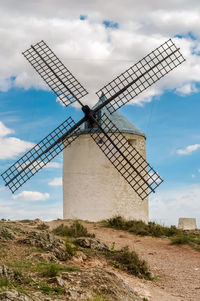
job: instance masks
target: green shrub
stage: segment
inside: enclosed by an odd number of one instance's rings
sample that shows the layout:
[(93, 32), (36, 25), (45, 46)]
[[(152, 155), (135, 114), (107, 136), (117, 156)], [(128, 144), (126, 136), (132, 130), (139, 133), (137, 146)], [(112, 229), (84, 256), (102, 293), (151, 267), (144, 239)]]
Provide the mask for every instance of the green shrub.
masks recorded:
[(16, 268), (14, 268), (13, 271), (14, 272), (16, 277), (20, 279), (21, 278), (23, 278), (23, 274), (21, 270), (22, 269)]
[(105, 225), (116, 229), (128, 231), (137, 235), (143, 235), (141, 236), (147, 235), (155, 237), (161, 237), (163, 236), (170, 237), (179, 233), (181, 231), (174, 226), (168, 227), (167, 227), (157, 224), (154, 222), (150, 222), (147, 224), (145, 223), (141, 220), (132, 220), (128, 221), (123, 218), (119, 216), (116, 217), (112, 218), (105, 221), (104, 222)]
[(76, 253), (77, 248), (75, 247), (73, 247), (72, 243), (71, 243), (67, 241), (65, 243), (66, 250), (69, 255), (74, 256)]
[(14, 270), (18, 271), (18, 273), (22, 273), (30, 271), (34, 265), (35, 264), (34, 261), (25, 259), (21, 259), (23, 260), (19, 260), (17, 261), (13, 260), (9, 262), (7, 262), (7, 265)]
[(61, 271), (79, 271), (81, 270), (77, 267), (71, 266), (67, 266), (59, 264), (53, 263), (38, 263), (36, 267), (35, 266), (35, 271), (39, 272), (43, 277), (54, 277), (58, 275)]
[(157, 237), (168, 237), (172, 240), (172, 244), (187, 244), (198, 250), (200, 250), (199, 246), (200, 244), (200, 231), (186, 231), (179, 229), (175, 226), (171, 225), (173, 226), (168, 227), (158, 224), (154, 222), (150, 222), (147, 224), (142, 221), (132, 220), (128, 221), (123, 218), (119, 216), (106, 220), (102, 221), (102, 222), (105, 226), (115, 228), (115, 229), (127, 231), (133, 233), (137, 235)]
[(4, 278), (6, 279), (3, 278), (1, 279), (0, 280), (0, 289), (2, 287), (9, 286), (9, 282), (8, 279)]
[(40, 224), (37, 226), (38, 231), (39, 230), (45, 230), (49, 229), (49, 225), (47, 225), (44, 223)]
[(138, 255), (135, 251), (130, 251), (128, 247), (125, 247), (120, 250), (115, 252), (111, 251), (107, 252), (107, 256), (113, 261), (115, 267), (117, 267), (127, 271), (132, 274), (141, 278), (144, 278), (150, 280), (152, 279), (151, 273), (147, 264), (145, 260), (140, 259)]
[(103, 221), (104, 224), (105, 222), (105, 226), (106, 225), (113, 228), (123, 230), (127, 230), (125, 226), (126, 226), (126, 223), (124, 219), (120, 216), (116, 216), (116, 217), (111, 218)]
[(184, 234), (180, 234), (173, 237), (171, 237), (172, 244), (189, 244), (193, 242), (194, 242), (194, 240), (191, 236), (186, 233), (182, 233)]
[(200, 245), (200, 237), (198, 237), (195, 242), (196, 242), (197, 245)]
[(95, 235), (93, 234), (88, 233), (87, 229), (77, 221), (73, 221), (75, 222), (70, 226), (69, 226), (62, 224), (53, 230), (52, 232), (57, 235), (64, 236), (68, 236), (77, 238), (78, 237), (95, 237)]
[(11, 236), (13, 235), (5, 231), (1, 231), (1, 237), (5, 239), (6, 240), (11, 240), (13, 236)]
[(53, 290), (56, 294), (63, 295), (64, 293), (64, 292), (63, 288), (59, 287), (54, 287)]
[(2, 223), (0, 221), (0, 228), (3, 229), (1, 228), (6, 228), (12, 230), (14, 232), (22, 232), (22, 230), (20, 228), (16, 227), (13, 226), (8, 224)]
[(126, 231), (127, 229), (128, 231), (133, 233), (137, 235), (141, 235), (144, 236), (149, 234), (148, 228), (148, 224), (147, 226), (143, 221), (127, 221), (126, 227)]
[(59, 287), (52, 287), (48, 285), (44, 282), (40, 282), (39, 285), (39, 289), (45, 294), (51, 296), (55, 294), (59, 295), (63, 295), (64, 293), (64, 292), (63, 288)]
[(62, 224), (60, 225), (54, 229), (53, 230), (52, 232), (56, 235), (63, 236), (69, 236), (69, 228), (68, 226), (64, 226), (64, 224)]
[(115, 242), (113, 242), (111, 247), (110, 250), (112, 252), (116, 251), (115, 250)]
[(92, 298), (87, 299), (87, 301), (108, 301), (109, 299), (108, 298), (104, 296), (99, 294), (95, 294)]
[(54, 263), (38, 263), (37, 268), (36, 266), (36, 271), (37, 271), (43, 275), (41, 276), (48, 277), (54, 277), (58, 275), (59, 273), (63, 268), (61, 265)]
[(73, 266), (67, 266), (65, 269), (65, 271), (74, 272), (79, 271), (77, 272), (81, 272), (81, 269), (79, 267)]
[(50, 286), (46, 285), (42, 285), (41, 287), (40, 285), (40, 290), (44, 293), (48, 295), (52, 294), (52, 288)]
[(28, 223), (32, 222), (32, 220), (26, 219), (19, 221), (23, 223)]

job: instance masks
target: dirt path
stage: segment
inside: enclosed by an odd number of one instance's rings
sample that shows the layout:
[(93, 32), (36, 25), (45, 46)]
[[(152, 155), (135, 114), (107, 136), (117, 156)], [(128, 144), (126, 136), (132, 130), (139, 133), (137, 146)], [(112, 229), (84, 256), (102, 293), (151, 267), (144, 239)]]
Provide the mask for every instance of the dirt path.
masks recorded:
[[(131, 250), (135, 250), (138, 254), (146, 260), (155, 276), (159, 276), (153, 281), (142, 280), (127, 274), (116, 269), (112, 269), (115, 273), (131, 286), (141, 297), (145, 297), (149, 300), (158, 301), (179, 301), (183, 300), (194, 301), (200, 301), (200, 252), (194, 250), (188, 246), (180, 246), (170, 245), (170, 241), (168, 239), (164, 239), (149, 237), (140, 237), (126, 232), (108, 228), (101, 227), (100, 225), (92, 223), (82, 222), (84, 226), (86, 226), (89, 232), (95, 233), (96, 237), (100, 239), (110, 247), (115, 243), (115, 248), (117, 249), (128, 245)], [(52, 229), (62, 223), (70, 223), (67, 221), (53, 221), (48, 223)]]

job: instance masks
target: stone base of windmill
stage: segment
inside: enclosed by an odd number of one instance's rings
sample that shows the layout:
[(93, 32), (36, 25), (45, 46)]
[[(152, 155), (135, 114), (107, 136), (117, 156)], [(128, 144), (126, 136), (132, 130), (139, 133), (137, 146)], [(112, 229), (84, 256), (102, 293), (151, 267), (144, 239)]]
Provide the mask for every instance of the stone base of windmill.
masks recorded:
[(178, 227), (179, 229), (186, 230), (196, 230), (197, 228), (196, 222), (196, 218), (179, 218)]

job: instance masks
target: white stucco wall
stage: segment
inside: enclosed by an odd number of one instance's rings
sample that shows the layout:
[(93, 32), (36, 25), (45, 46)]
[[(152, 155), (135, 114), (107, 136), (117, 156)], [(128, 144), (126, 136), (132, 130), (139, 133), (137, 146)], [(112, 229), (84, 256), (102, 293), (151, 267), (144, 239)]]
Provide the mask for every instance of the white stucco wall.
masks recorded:
[[(119, 215), (127, 219), (141, 219), (146, 222), (148, 222), (148, 200), (141, 201), (139, 197), (125, 180), (114, 167), (111, 163), (98, 147), (89, 135), (81, 135), (69, 146), (63, 151), (63, 218), (68, 219), (68, 218), (88, 220), (91, 221), (97, 221)], [(145, 147), (145, 139), (144, 137), (131, 134), (124, 134), (128, 139), (132, 139), (134, 143), (137, 142), (135, 146), (142, 156), (146, 158)]]

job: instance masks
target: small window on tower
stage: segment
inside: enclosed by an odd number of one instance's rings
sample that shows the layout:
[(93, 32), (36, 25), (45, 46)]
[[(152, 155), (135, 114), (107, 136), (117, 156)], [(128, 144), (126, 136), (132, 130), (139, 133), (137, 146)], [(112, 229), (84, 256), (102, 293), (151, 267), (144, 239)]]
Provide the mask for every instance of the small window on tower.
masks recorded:
[(137, 142), (136, 139), (128, 139), (128, 141), (129, 145), (134, 146), (136, 146)]
[(102, 138), (98, 141), (98, 144), (103, 144), (104, 142)]

